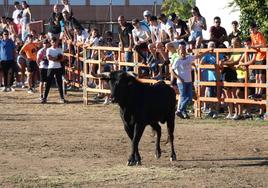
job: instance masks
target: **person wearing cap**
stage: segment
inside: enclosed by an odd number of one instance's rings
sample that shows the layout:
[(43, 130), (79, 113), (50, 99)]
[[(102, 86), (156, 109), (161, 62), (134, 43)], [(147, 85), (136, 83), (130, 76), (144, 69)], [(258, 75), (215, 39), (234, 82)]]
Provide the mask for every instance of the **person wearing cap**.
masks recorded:
[[(250, 35), (252, 43), (251, 44), (251, 48), (256, 49), (257, 51), (256, 55), (256, 59), (254, 63), (256, 65), (266, 65), (266, 52), (262, 52), (258, 49), (263, 48), (267, 47), (266, 46), (266, 41), (264, 35), (259, 31), (256, 23), (254, 21), (250, 26)], [(265, 70), (259, 69), (255, 70), (254, 69), (256, 81), (257, 84), (265, 83)], [(262, 98), (263, 90), (262, 88), (256, 88), (254, 97), (252, 98), (257, 98), (261, 99)]]
[(43, 42), (43, 48), (40, 49), (37, 53), (37, 64), (39, 65), (40, 77), (39, 91), (40, 95), (40, 100), (42, 100), (44, 92), (44, 88), (45, 84), (47, 81), (47, 77), (48, 61), (46, 55), (46, 50), (49, 48), (50, 44), (49, 40), (47, 39), (46, 38)]
[(144, 18), (141, 22), (140, 20), (141, 25), (147, 26), (146, 27), (149, 32), (150, 30), (150, 26), (149, 22), (152, 15), (150, 11), (149, 10), (145, 10), (143, 13), (143, 18)]

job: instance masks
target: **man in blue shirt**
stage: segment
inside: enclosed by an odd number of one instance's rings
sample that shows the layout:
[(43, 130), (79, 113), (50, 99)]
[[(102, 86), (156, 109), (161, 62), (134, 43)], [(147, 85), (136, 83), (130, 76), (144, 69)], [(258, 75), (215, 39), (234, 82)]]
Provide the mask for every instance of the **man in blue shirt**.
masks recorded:
[(16, 50), (15, 52), (16, 47), (14, 43), (10, 38), (9, 40), (9, 32), (5, 30), (3, 32), (3, 38), (4, 39), (0, 40), (0, 60), (4, 76), (4, 87), (2, 91), (4, 92), (11, 91), (12, 81), (13, 83), (12, 75), (13, 77), (13, 71), (15, 56)]

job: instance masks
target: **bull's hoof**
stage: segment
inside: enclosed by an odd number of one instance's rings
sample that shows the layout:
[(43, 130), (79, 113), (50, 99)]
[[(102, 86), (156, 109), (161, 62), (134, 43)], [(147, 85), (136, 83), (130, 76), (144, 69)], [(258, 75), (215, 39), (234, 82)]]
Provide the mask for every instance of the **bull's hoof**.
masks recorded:
[(136, 161), (136, 166), (141, 166), (142, 165), (141, 161)]
[(161, 157), (161, 152), (156, 152), (155, 154), (155, 158), (158, 159)]
[(134, 161), (128, 161), (127, 164), (127, 166), (132, 166), (136, 165), (136, 162)]
[(174, 155), (170, 157), (170, 161), (173, 162), (171, 161), (176, 161), (177, 159), (176, 160), (176, 155)]

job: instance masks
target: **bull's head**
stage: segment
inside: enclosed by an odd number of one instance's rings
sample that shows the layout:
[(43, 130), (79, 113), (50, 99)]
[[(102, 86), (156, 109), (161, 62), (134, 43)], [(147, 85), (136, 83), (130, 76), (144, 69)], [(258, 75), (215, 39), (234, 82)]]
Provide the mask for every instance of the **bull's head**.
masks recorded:
[(130, 91), (129, 88), (136, 80), (134, 76), (135, 75), (132, 75), (123, 71), (114, 71), (108, 74), (101, 74), (101, 79), (109, 82), (111, 92), (111, 96), (112, 102), (115, 102), (120, 104), (125, 103)]

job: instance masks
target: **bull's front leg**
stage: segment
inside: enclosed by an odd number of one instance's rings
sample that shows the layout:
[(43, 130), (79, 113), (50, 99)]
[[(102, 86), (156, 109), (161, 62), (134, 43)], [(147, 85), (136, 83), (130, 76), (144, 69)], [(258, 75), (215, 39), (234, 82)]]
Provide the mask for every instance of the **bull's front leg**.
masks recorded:
[(139, 143), (145, 128), (145, 125), (136, 123), (134, 129), (134, 133), (132, 141), (132, 151), (130, 157), (129, 157), (127, 165), (130, 166), (137, 165), (141, 165), (141, 159), (138, 148)]

